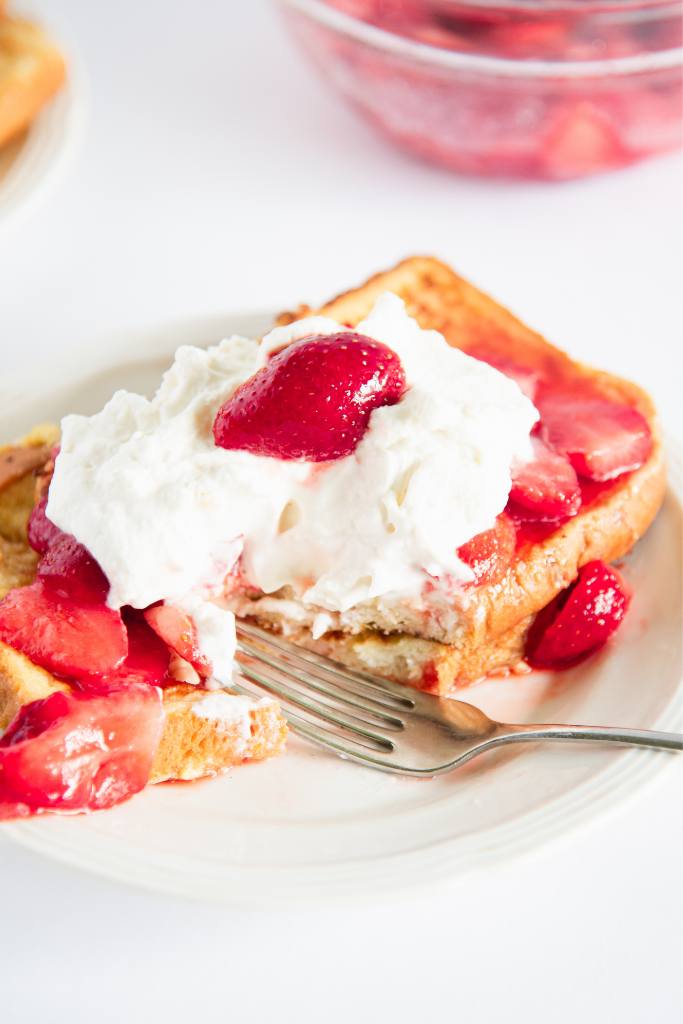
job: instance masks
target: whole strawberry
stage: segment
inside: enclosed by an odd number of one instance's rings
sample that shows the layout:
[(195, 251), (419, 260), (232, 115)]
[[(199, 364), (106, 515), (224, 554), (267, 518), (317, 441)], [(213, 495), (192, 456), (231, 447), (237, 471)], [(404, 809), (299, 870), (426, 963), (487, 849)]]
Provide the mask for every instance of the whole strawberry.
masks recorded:
[(215, 442), (219, 447), (287, 460), (328, 461), (351, 454), (362, 438), (373, 409), (399, 402), (406, 388), (405, 375), (399, 357), (382, 343), (348, 330), (336, 334), (303, 338), (272, 357), (267, 365), (240, 386), (218, 411), (213, 426)]
[(533, 667), (558, 669), (572, 666), (588, 657), (602, 647), (622, 622), (630, 603), (630, 594), (618, 571), (600, 561), (593, 561), (583, 567), (575, 581), (538, 614), (530, 630), (527, 640), (525, 658)]

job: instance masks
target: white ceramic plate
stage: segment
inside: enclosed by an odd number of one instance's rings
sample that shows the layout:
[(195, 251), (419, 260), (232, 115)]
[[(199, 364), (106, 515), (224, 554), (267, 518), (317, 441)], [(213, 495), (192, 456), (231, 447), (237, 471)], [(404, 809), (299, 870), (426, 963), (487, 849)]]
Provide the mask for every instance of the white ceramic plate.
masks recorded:
[[(292, 737), (287, 755), (267, 763), (242, 767), (223, 777), (198, 783), (154, 786), (123, 806), (88, 817), (39, 819), (3, 826), (6, 834), (37, 851), (102, 875), (160, 890), (242, 905), (280, 905), (361, 899), (434, 882), (506, 860), (566, 832), (613, 806), (664, 768), (671, 755), (583, 746), (538, 746), (495, 752), (448, 776), (426, 782), (396, 778), (341, 761)], [(466, 699), (503, 720), (572, 722), (676, 729), (681, 709), (681, 503), (683, 473), (680, 455), (674, 450), (671, 461), (671, 489), (655, 525), (625, 563), (625, 572), (635, 591), (633, 605), (617, 642), (585, 665), (554, 677), (544, 674), (488, 682), (468, 689)], [(136, 338), (109, 339), (79, 359), (80, 371), (44, 369), (41, 380), (18, 381), (0, 397), (0, 437), (11, 438), (34, 423), (70, 411), (94, 412), (117, 386), (149, 391), (180, 342), (207, 344), (230, 332), (261, 333), (271, 317), (245, 316), (190, 322)], [(118, 353), (117, 366), (107, 368), (95, 352)]]
[(24, 134), (0, 149), (0, 219), (27, 209), (30, 202), (47, 194), (49, 188), (55, 184), (66, 167), (82, 135), (85, 118), (85, 90), (82, 71), (78, 61), (70, 49), (66, 56), (68, 67), (68, 78), (62, 89), (45, 107)]

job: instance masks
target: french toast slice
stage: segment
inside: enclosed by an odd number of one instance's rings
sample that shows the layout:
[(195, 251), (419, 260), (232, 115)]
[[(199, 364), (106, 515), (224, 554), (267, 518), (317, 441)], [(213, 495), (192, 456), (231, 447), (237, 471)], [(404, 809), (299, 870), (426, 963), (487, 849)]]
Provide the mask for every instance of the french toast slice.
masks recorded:
[(277, 323), (286, 324), (307, 315), (322, 314), (352, 327), (368, 314), (378, 296), (389, 290), (404, 300), (408, 311), (424, 328), (440, 330), (450, 344), (482, 359), (512, 360), (521, 367), (578, 386), (583, 385), (611, 400), (633, 406), (647, 419), (654, 439), (651, 454), (643, 466), (606, 486), (575, 516), (541, 540), (523, 544), (502, 581), (472, 589), (461, 603), (447, 641), (434, 634), (431, 624), (407, 617), (388, 616), (379, 608), (368, 608), (347, 627), (314, 639), (308, 624), (298, 624), (291, 612), (297, 610), (291, 594), (248, 597), (237, 602), (234, 610), (272, 629), (285, 631), (294, 642), (357, 668), (442, 694), (471, 683), (488, 674), (521, 668), (527, 632), (536, 614), (575, 579), (580, 567), (595, 559), (611, 562), (627, 553), (652, 522), (664, 496), (665, 469), (661, 438), (654, 408), (649, 396), (635, 385), (610, 374), (577, 363), (437, 259), (415, 256), (316, 309), (304, 306), (280, 316)]
[[(396, 292), (423, 327), (439, 329), (452, 345), (493, 361), (513, 357), (517, 365), (587, 386), (612, 400), (633, 406), (648, 420), (654, 441), (651, 453), (641, 468), (605, 486), (576, 516), (541, 540), (525, 542), (501, 581), (474, 588), (457, 611), (458, 627), (447, 643), (431, 635), (426, 625), (384, 621), (377, 609), (370, 611), (366, 622), (359, 618), (351, 629), (331, 631), (315, 639), (308, 627), (296, 622), (297, 605), (290, 595), (241, 595), (236, 611), (272, 629), (285, 631), (295, 642), (355, 667), (444, 695), (493, 672), (515, 671), (522, 661), (527, 632), (536, 614), (575, 578), (581, 566), (595, 559), (611, 561), (625, 554), (649, 526), (662, 500), (665, 484), (664, 458), (655, 412), (649, 397), (638, 387), (611, 375), (577, 364), (436, 259), (415, 257), (315, 310), (305, 307), (279, 317), (280, 324), (317, 312), (352, 326), (368, 313), (376, 298), (384, 291)], [(192, 707), (207, 692), (181, 686), (165, 690), (166, 727), (151, 779), (191, 778), (221, 770), (234, 761), (276, 754), (283, 745), (286, 727), (276, 705), (251, 716), (250, 743), (245, 749), (242, 733), (232, 740), (224, 721), (206, 719)], [(8, 648), (0, 653), (0, 727), (4, 728), (15, 711), (49, 686), (63, 685)], [(26, 477), (40, 471), (38, 466), (7, 482), (0, 492), (0, 526), (3, 521), (3, 496), (11, 492), (23, 509), (9, 518), (21, 534), (34, 498)], [(11, 587), (31, 580), (36, 560), (23, 536), (12, 541), (14, 559), (21, 554), (27, 560), (18, 583), (9, 575)], [(6, 576), (13, 559), (0, 560), (0, 589)], [(32, 442), (40, 445), (40, 434)]]
[[(164, 728), (151, 771), (150, 784), (173, 780), (190, 780), (219, 773), (234, 765), (275, 756), (283, 749), (287, 733), (287, 726), (276, 702), (269, 699), (247, 704), (243, 697), (222, 691), (210, 691), (183, 682), (163, 688)], [(27, 542), (26, 525), (37, 494), (41, 489), (41, 472), (51, 457), (52, 447), (58, 437), (57, 427), (43, 424), (17, 444), (0, 448), (0, 598), (11, 589), (33, 582), (38, 558)], [(48, 697), (55, 692), (69, 689), (68, 685), (0, 641), (0, 736), (23, 705)]]
[(65, 77), (65, 64), (62, 56), (44, 32), (37, 26), (23, 19), (0, 14), (0, 146), (14, 138), (28, 127), (45, 104), (50, 100), (63, 84)]

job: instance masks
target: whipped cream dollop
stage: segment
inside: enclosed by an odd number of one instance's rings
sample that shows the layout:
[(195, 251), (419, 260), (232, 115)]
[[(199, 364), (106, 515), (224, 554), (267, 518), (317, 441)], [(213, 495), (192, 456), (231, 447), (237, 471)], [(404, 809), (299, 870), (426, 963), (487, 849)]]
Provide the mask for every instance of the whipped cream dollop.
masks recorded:
[(236, 336), (208, 349), (181, 347), (153, 399), (120, 390), (94, 417), (68, 416), (63, 420), (61, 448), (49, 492), (47, 517), (86, 545), (110, 580), (109, 605), (143, 607), (160, 600), (183, 606), (197, 623), (200, 647), (213, 662), (216, 676), (226, 678), (235, 634), (229, 611), (219, 607), (238, 570), (241, 583), (269, 595), (288, 585), (307, 603), (328, 611), (345, 611), (358, 603), (388, 595), (417, 596), (431, 577), (468, 582), (472, 571), (457, 558), (456, 548), (491, 526), (508, 501), (512, 462), (531, 459), (529, 433), (539, 414), (515, 382), (487, 364), (449, 346), (440, 333), (421, 329), (396, 296), (387, 292), (355, 330), (387, 345), (401, 358), (408, 388), (398, 403), (373, 410), (364, 436), (352, 454), (328, 463), (287, 461), (216, 447), (212, 431), (214, 416), (236, 387), (265, 365), (270, 353), (303, 336), (332, 334), (344, 328), (334, 320), (314, 316), (274, 330), (260, 342)]

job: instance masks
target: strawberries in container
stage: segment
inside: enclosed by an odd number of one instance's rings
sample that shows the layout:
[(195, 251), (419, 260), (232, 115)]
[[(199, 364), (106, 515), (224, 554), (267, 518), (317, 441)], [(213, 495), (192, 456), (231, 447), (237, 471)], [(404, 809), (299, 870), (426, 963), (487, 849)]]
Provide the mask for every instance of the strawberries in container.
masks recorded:
[(382, 132), (417, 155), (460, 172), (479, 175), (562, 180), (614, 169), (682, 144), (681, 14), (679, 6), (670, 0), (624, 1), (615, 6), (596, 0), (568, 0), (548, 6), (526, 2), (507, 4), (430, 0), (388, 3), (378, 0), (282, 0), (294, 34), (326, 80), (334, 86)]

